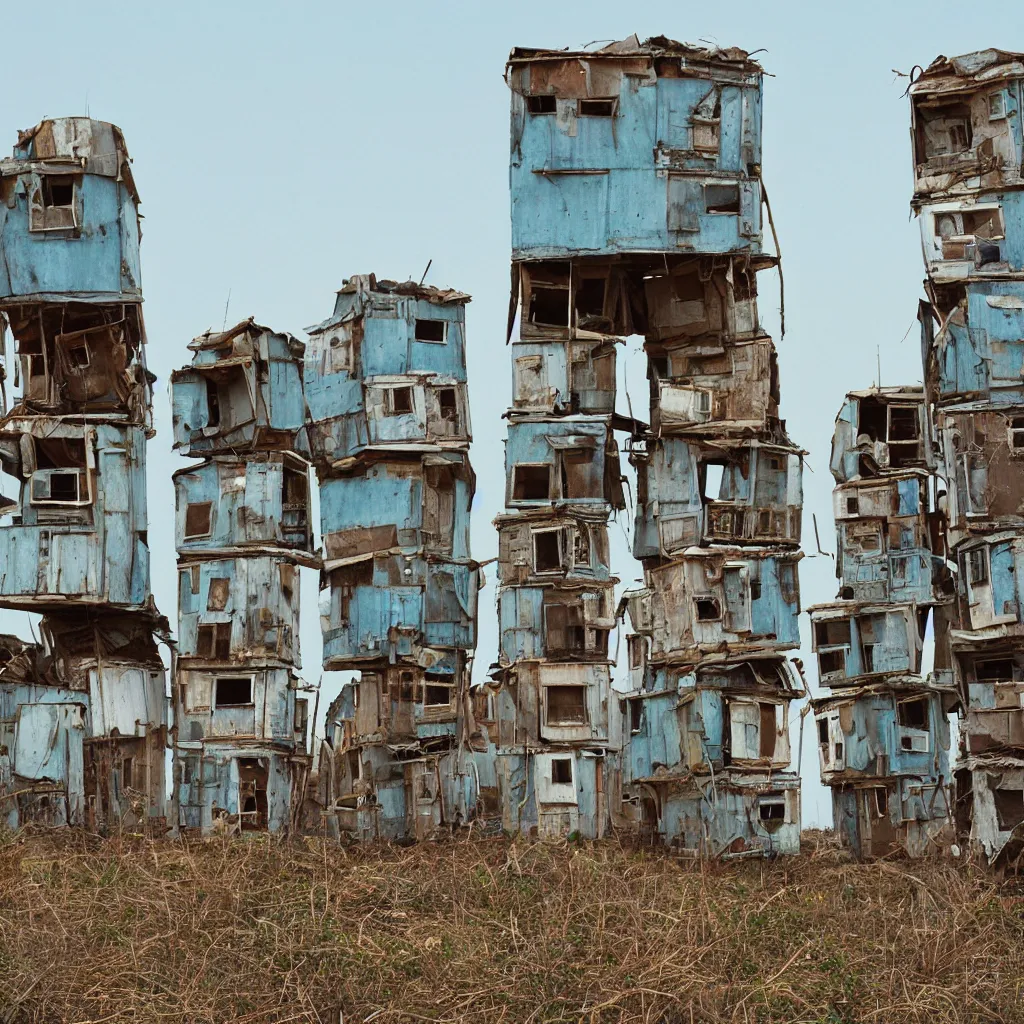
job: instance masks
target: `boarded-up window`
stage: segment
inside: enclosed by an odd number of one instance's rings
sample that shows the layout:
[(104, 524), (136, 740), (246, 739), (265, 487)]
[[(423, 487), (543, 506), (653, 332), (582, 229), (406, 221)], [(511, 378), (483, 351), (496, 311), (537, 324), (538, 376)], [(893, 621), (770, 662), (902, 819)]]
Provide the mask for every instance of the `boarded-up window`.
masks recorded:
[(569, 654), (578, 654), (585, 652), (585, 629), (582, 606), (553, 604), (544, 607), (545, 630), (545, 649), (549, 656), (556, 653)]
[(562, 496), (567, 499), (585, 499), (590, 498), (599, 500), (603, 497), (601, 489), (602, 480), (594, 470), (594, 449), (585, 449), (581, 451), (562, 451), (561, 456)]
[(219, 577), (221, 578), (211, 578), (209, 586), (207, 609), (211, 611), (224, 611), (227, 605), (230, 589), (230, 578)]
[(185, 531), (185, 539), (198, 537), (209, 536), (212, 528), (212, 502), (189, 503), (186, 508)]
[(558, 685), (546, 687), (547, 707), (546, 723), (551, 726), (586, 724), (586, 685)]
[(80, 177), (72, 175), (45, 175), (38, 178), (39, 185), (31, 190), (30, 198), (29, 231), (49, 231), (70, 229), (77, 226), (77, 214), (76, 193), (80, 185)]
[(230, 658), (231, 630), (231, 623), (207, 623), (199, 625), (197, 637), (197, 655), (201, 658), (220, 660), (226, 660)]
[(770, 758), (774, 757), (777, 736), (776, 719), (776, 705), (768, 703), (761, 703), (760, 708), (759, 739), (759, 755), (763, 758)]

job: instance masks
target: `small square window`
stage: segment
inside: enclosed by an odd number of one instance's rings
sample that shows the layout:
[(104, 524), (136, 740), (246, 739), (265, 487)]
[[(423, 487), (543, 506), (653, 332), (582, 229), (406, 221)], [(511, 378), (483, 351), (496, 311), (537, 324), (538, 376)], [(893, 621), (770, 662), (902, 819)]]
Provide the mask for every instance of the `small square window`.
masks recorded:
[(446, 320), (425, 319), (417, 318), (415, 322), (415, 341), (439, 344), (446, 343)]
[(539, 573), (560, 571), (563, 567), (562, 560), (562, 530), (548, 530), (535, 532), (533, 536), (534, 548), (534, 570)]
[(248, 677), (217, 677), (214, 686), (215, 690), (214, 703), (215, 708), (234, 707), (245, 707), (253, 705), (252, 679)]
[(758, 813), (760, 822), (783, 822), (785, 819), (785, 797), (762, 797), (758, 803)]
[(705, 185), (705, 209), (708, 214), (740, 214), (740, 191), (738, 185)]
[(412, 413), (414, 408), (413, 401), (413, 389), (407, 386), (388, 389), (386, 393), (387, 399), (386, 410), (389, 415), (400, 415)]
[(988, 99), (989, 113), (989, 120), (995, 120), (1006, 118), (1005, 95), (1001, 92), (996, 92), (989, 95)]
[(552, 784), (561, 785), (571, 785), (573, 781), (572, 760), (569, 758), (554, 758), (551, 762), (551, 780)]
[(586, 686), (576, 685), (559, 685), (546, 687), (547, 705), (546, 724), (552, 726), (586, 725)]
[(556, 112), (556, 97), (553, 95), (526, 96), (526, 106), (529, 113), (534, 114), (552, 114)]
[(198, 625), (197, 638), (197, 655), (201, 658), (220, 661), (229, 660), (231, 653), (231, 623), (206, 623)]
[(212, 530), (212, 502), (189, 503), (186, 508), (185, 529), (185, 539), (209, 536)]
[(550, 469), (548, 465), (516, 465), (513, 469), (513, 501), (545, 501), (550, 499)]
[(846, 510), (848, 514), (856, 515), (859, 511), (859, 500), (857, 496), (853, 496), (851, 497), (847, 497), (846, 502)]
[(718, 600), (710, 597), (705, 598), (696, 598), (695, 603), (696, 617), (698, 621), (715, 621), (721, 619), (721, 608)]
[(452, 701), (453, 687), (447, 684), (441, 683), (435, 683), (427, 681), (424, 687), (424, 706), (435, 707), (449, 707)]

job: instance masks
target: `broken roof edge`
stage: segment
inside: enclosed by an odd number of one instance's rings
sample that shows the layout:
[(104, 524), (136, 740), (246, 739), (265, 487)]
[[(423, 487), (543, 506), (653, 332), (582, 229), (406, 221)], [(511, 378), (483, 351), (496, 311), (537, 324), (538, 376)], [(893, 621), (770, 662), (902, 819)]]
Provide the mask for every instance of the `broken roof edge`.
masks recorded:
[(989, 48), (953, 57), (939, 55), (912, 82), (909, 89), (911, 96), (971, 89), (987, 84), (996, 79), (1012, 77), (1024, 77), (1024, 53)]
[(678, 41), (662, 35), (652, 36), (642, 42), (635, 33), (623, 39), (611, 42), (597, 50), (581, 49), (574, 50), (531, 47), (514, 47), (509, 54), (506, 67), (541, 60), (559, 60), (568, 58), (589, 59), (611, 59), (640, 56), (653, 58), (679, 56), (709, 63), (738, 64), (749, 70), (763, 72), (762, 66), (751, 58), (750, 53), (738, 47), (719, 47), (715, 45), (698, 45)]
[(386, 294), (394, 294), (424, 299), (438, 305), (463, 304), (472, 300), (470, 295), (450, 288), (444, 289), (408, 280), (401, 282), (377, 277), (374, 273), (355, 275), (344, 280), (341, 288), (335, 294), (355, 294), (376, 292)]
[[(269, 334), (284, 338), (302, 345), (302, 341), (289, 332), (277, 331), (270, 327), (258, 323), (255, 318), (250, 316), (228, 329), (216, 332), (211, 328), (202, 334), (195, 337), (186, 347), (191, 351), (196, 352), (224, 347), (236, 337), (251, 330), (258, 334)], [(197, 369), (191, 366), (186, 369)]]

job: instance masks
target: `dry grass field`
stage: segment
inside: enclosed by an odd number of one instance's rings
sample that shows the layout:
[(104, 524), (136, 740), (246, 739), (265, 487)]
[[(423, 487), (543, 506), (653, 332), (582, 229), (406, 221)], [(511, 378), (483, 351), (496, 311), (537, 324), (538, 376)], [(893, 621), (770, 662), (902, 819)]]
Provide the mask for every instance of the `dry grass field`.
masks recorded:
[(713, 1022), (1024, 1022), (1024, 882), (996, 876), (971, 863), (949, 861), (852, 864), (824, 836), (807, 834), (805, 856), (785, 862), (702, 866), (612, 842), (574, 844), (467, 838), (409, 848), (340, 849), (314, 840), (279, 842), (266, 839), (177, 843), (58, 834), (9, 837), (0, 842), (0, 1024), (28, 1022), (302, 1022), (306, 1024), (430, 1022), (642, 1022), (650, 1024)]

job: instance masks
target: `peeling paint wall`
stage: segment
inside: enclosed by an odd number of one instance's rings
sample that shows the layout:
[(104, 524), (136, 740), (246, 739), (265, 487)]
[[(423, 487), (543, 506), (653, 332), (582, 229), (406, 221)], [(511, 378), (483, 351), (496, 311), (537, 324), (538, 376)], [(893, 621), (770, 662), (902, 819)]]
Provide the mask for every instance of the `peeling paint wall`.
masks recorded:
[(989, 49), (953, 58), (939, 57), (915, 79), (910, 89), (915, 178), (912, 206), (921, 227), (927, 298), (919, 307), (926, 387), (933, 414), (951, 555), (957, 569), (957, 608), (949, 634), (960, 723), (959, 756), (955, 772), (955, 823), (960, 837), (977, 845), (991, 862), (1012, 863), (1024, 850), (1024, 712), (1018, 692), (1024, 630), (1018, 582), (1024, 523), (1020, 507), (1024, 496), (1024, 395), (1021, 372), (1024, 361), (1024, 194), (1021, 173), (1024, 145), (1020, 113), (1024, 110), (1024, 55)]
[(33, 822), (107, 829), (123, 826), (162, 833), (166, 824), (165, 763), (169, 717), (165, 673), (156, 642), (169, 642), (168, 624), (155, 609), (151, 593), (146, 498), (146, 443), (152, 435), (152, 378), (146, 367), (139, 250), (139, 204), (124, 140), (117, 126), (84, 118), (49, 119), (20, 134), (12, 158), (0, 160), (0, 327), (4, 342), (2, 377), (13, 367), (13, 394), (4, 390), (0, 424), (0, 547), (0, 607), (41, 613), (41, 642), (29, 644), (8, 636), (0, 644), (0, 797), (0, 819), (13, 826)]
[(174, 473), (178, 562), (178, 639), (175, 678), (175, 744), (173, 798), (179, 826), (205, 834), (216, 831), (263, 830), (279, 833), (298, 830), (311, 767), (307, 734), (311, 715), (315, 715), (315, 689), (299, 677), (299, 568), (320, 566), (312, 547), (305, 413), (302, 391), (303, 343), (248, 319), (227, 331), (205, 334), (191, 341), (192, 363), (172, 375), (171, 396), (176, 448), (198, 461)]

